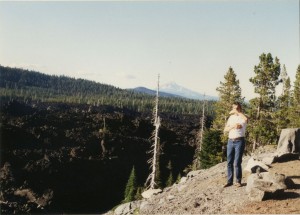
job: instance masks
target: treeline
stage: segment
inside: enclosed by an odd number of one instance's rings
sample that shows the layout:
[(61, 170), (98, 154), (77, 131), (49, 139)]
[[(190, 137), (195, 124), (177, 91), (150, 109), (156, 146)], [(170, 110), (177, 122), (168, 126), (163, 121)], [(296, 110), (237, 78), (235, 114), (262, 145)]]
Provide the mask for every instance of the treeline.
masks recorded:
[[(121, 108), (126, 108), (141, 112), (148, 111), (152, 111), (153, 107), (154, 96), (149, 95), (128, 90), (121, 89), (110, 85), (98, 83), (94, 81), (90, 81), (82, 79), (77, 79), (64, 76), (48, 75), (38, 72), (15, 68), (5, 67), (0, 65), (0, 96), (4, 99), (16, 99), (31, 100), (45, 102), (60, 102), (86, 104), (97, 106), (102, 105), (109, 105)], [(161, 97), (159, 106), (161, 112), (171, 112), (181, 114), (199, 114), (202, 106), (202, 101), (182, 98), (168, 97)], [(213, 101), (208, 101), (207, 111), (211, 115), (213, 115)]]
[[(277, 57), (273, 58), (271, 53), (266, 54), (264, 53), (260, 55), (258, 64), (254, 66), (254, 71), (253, 75), (249, 80), (253, 85), (253, 90), (258, 97), (253, 98), (247, 103), (242, 96), (242, 89), (236, 74), (232, 67), (229, 68), (224, 77), (224, 81), (220, 83), (220, 86), (216, 89), (219, 94), (219, 99), (215, 104), (215, 116), (212, 127), (206, 131), (203, 142), (198, 144), (203, 144), (202, 149), (198, 156), (202, 168), (207, 168), (216, 164), (224, 160), (224, 151), (222, 153), (222, 148), (225, 149), (227, 142), (227, 134), (222, 133), (231, 109), (233, 102), (240, 102), (243, 106), (244, 112), (249, 118), (246, 134), (246, 146), (249, 153), (259, 146), (263, 146), (269, 144), (276, 144), (279, 138), (282, 129), (289, 128), (300, 128), (300, 65), (297, 67), (295, 80), (292, 84), (285, 65), (281, 65)], [(281, 85), (280, 91), (277, 90), (279, 85)]]

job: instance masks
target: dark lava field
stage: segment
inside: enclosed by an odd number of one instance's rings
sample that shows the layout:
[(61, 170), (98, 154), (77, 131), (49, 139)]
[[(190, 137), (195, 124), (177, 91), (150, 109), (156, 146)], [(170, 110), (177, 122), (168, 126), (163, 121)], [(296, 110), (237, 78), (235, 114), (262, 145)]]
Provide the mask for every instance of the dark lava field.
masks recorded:
[[(138, 186), (143, 187), (150, 172), (147, 161), (152, 156), (148, 153), (151, 145), (150, 137), (153, 130), (152, 121), (152, 113), (142, 113), (129, 110), (125, 108), (121, 109), (109, 106), (96, 106), (60, 103), (22, 102), (16, 101), (1, 102), (1, 159), (0, 182), (1, 187), (0, 200), (2, 214), (37, 213), (102, 213), (117, 205), (123, 200), (125, 187), (133, 166), (135, 167)], [(199, 115), (180, 115), (161, 113), (162, 125), (159, 133), (160, 139), (160, 167), (161, 183), (163, 187), (171, 171), (175, 179), (179, 174), (184, 176), (184, 169), (192, 162), (194, 154), (196, 134), (199, 128)], [(167, 165), (172, 162), (172, 169)]]

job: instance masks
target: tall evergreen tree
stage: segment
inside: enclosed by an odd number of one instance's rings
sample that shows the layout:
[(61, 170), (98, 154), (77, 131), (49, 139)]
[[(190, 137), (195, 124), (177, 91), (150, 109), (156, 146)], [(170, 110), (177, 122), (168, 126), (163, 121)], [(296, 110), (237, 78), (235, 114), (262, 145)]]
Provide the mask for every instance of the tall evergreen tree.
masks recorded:
[[(213, 122), (213, 128), (218, 130), (222, 132), (224, 128), (228, 117), (228, 114), (230, 111), (233, 103), (236, 102), (242, 103), (243, 105), (244, 99), (241, 94), (241, 89), (239, 85), (239, 81), (232, 67), (229, 67), (229, 68), (227, 72), (224, 77), (224, 82), (220, 82), (220, 86), (216, 89), (218, 91), (219, 95), (219, 99), (215, 104), (215, 118)], [(221, 137), (221, 141), (225, 144), (227, 137), (224, 133)]]
[(178, 173), (176, 180), (176, 183), (179, 183), (181, 179), (182, 178), (181, 173)]
[(231, 107), (234, 102), (238, 102), (243, 103), (243, 99), (241, 95), (241, 89), (239, 85), (239, 81), (232, 67), (230, 67), (224, 77), (225, 81), (224, 82), (220, 82), (220, 86), (216, 89), (218, 91), (219, 95), (219, 101), (215, 103), (215, 108), (216, 116), (213, 125), (214, 128), (219, 130), (223, 130), (228, 116), (228, 113), (231, 109)]
[(123, 201), (124, 203), (129, 202), (135, 200), (135, 196), (137, 191), (137, 186), (136, 179), (135, 168), (133, 167), (130, 174), (128, 181), (126, 185), (124, 196), (124, 200)]
[(290, 89), (291, 91), (291, 86), (290, 79), (287, 73), (285, 65), (283, 65), (283, 68), (281, 72), (281, 79), (283, 84), (282, 88), (282, 92), (278, 99), (277, 106), (277, 110), (275, 115), (276, 115), (275, 119), (277, 131), (277, 135), (280, 135), (281, 129), (286, 128), (289, 126), (290, 120), (288, 116), (289, 116), (290, 110), (291, 98), (291, 94)]
[(166, 182), (166, 187), (172, 186), (174, 179), (173, 178), (173, 174), (172, 169), (173, 171), (172, 164), (171, 160), (170, 160), (167, 166), (168, 171), (169, 169), (169, 174), (168, 178)]
[(292, 106), (289, 117), (291, 122), (290, 125), (292, 127), (300, 127), (300, 65), (299, 65), (296, 72), (296, 76), (293, 88), (292, 98), (292, 102), (291, 106)]
[(260, 61), (258, 65), (254, 67), (255, 77), (250, 78), (250, 82), (254, 85), (254, 89), (258, 96), (250, 101), (250, 107), (251, 119), (248, 128), (250, 138), (253, 143), (253, 151), (257, 145), (263, 145), (271, 143), (276, 140), (276, 127), (274, 121), (275, 116), (274, 112), (276, 103), (275, 88), (279, 84), (280, 66), (279, 60), (276, 56), (275, 61), (270, 53), (266, 54), (264, 53), (259, 57)]
[(202, 149), (200, 152), (200, 156), (201, 168), (205, 169), (215, 165), (221, 162), (222, 160), (222, 151), (221, 132), (217, 130), (212, 129), (205, 132), (203, 138), (203, 142)]

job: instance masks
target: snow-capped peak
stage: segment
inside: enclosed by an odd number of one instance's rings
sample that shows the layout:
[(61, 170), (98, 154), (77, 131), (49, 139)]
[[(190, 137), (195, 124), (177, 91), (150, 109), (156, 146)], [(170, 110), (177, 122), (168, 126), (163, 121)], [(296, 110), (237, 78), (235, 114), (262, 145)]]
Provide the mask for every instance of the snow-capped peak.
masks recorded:
[(211, 99), (215, 100), (218, 98), (211, 96), (205, 96), (205, 98), (204, 99), (204, 95), (194, 91), (190, 90), (189, 89), (179, 85), (177, 83), (173, 82), (168, 82), (170, 83), (162, 84), (160, 87), (160, 91), (162, 92), (169, 93), (192, 99), (196, 99), (200, 100), (207, 99)]

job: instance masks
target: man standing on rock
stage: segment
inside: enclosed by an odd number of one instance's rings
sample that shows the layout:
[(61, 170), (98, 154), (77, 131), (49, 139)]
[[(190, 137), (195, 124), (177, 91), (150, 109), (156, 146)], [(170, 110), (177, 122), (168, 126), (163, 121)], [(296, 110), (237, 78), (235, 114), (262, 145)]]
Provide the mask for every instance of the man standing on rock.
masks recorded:
[(236, 181), (236, 185), (240, 187), (242, 186), (241, 182), (242, 176), (242, 169), (241, 165), (242, 161), (242, 156), (244, 151), (245, 145), (245, 132), (248, 119), (242, 112), (241, 104), (236, 102), (232, 106), (232, 110), (229, 112), (230, 116), (228, 120), (224, 129), (224, 132), (229, 132), (229, 137), (227, 145), (227, 183), (223, 187), (228, 187), (233, 185), (234, 170), (235, 170)]

